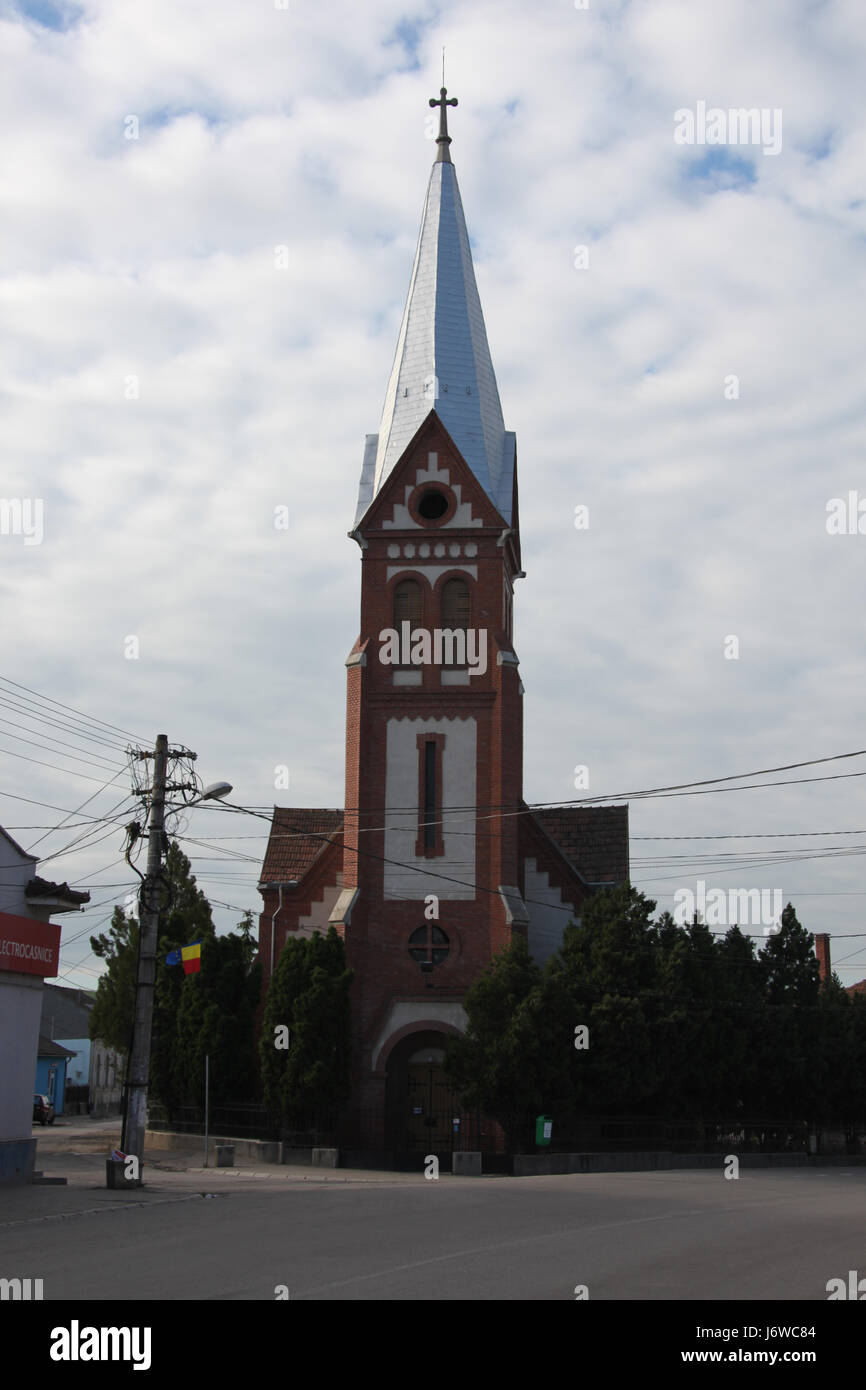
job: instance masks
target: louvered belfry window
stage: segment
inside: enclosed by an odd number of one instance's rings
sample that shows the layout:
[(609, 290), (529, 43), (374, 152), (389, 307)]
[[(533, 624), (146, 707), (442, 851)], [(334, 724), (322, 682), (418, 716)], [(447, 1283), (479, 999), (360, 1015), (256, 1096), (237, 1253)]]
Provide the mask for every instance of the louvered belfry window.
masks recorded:
[(466, 582), (460, 579), (453, 579), (446, 582), (443, 589), (442, 600), (442, 628), (452, 630), (465, 629), (469, 626), (470, 612), (469, 590)]
[(394, 598), (394, 627), (399, 632), (401, 623), (408, 620), (411, 625), (411, 630), (421, 625), (422, 613), (421, 588), (415, 580), (406, 580), (401, 582), (395, 587)]

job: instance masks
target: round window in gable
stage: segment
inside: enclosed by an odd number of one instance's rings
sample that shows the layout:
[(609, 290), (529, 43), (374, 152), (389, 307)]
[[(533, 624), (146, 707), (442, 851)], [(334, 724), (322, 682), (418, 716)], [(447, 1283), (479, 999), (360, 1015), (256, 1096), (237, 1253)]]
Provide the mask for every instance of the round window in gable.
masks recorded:
[(417, 510), (419, 515), (426, 520), (435, 521), (441, 519), (447, 511), (449, 506), (448, 498), (441, 492), (436, 490), (431, 490), (424, 493), (417, 504)]
[(413, 931), (409, 938), (409, 954), (412, 959), (422, 965), (438, 965), (445, 961), (449, 953), (450, 945), (448, 936), (438, 925), (428, 924)]

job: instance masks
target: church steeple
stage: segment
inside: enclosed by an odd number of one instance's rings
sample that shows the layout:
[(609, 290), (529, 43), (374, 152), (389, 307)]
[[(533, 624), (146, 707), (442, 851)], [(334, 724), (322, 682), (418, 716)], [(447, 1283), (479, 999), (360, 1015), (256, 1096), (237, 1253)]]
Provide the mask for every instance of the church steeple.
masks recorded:
[(357, 525), (429, 412), (434, 409), (472, 471), (506, 523), (511, 524), (515, 458), (515, 435), (506, 431), (473, 266), (469, 240), (455, 169), (450, 159), (445, 106), (457, 103), (442, 87), (440, 98), (429, 103), (441, 107), (437, 158), (430, 175), (410, 284), (378, 434), (368, 436), (358, 500)]

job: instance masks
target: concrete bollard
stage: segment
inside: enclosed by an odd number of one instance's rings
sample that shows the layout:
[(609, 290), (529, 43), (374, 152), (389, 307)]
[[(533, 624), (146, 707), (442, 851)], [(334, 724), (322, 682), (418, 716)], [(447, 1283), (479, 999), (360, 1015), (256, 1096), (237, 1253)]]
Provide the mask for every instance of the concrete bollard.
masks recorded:
[(452, 1153), (452, 1175), (467, 1176), (475, 1176), (480, 1177), (482, 1173), (482, 1156), (481, 1152), (466, 1151)]
[(312, 1151), (312, 1166), (317, 1167), (334, 1168), (338, 1167), (339, 1150), (336, 1148), (314, 1147)]

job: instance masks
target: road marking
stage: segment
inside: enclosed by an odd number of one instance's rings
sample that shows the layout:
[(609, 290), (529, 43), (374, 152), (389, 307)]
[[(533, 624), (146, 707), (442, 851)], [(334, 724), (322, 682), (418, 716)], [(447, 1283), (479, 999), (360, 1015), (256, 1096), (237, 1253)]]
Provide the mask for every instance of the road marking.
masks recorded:
[(601, 1223), (595, 1226), (562, 1228), (480, 1247), (470, 1248), (396, 1266), (373, 1273), (365, 1274), (319, 1286), (293, 1295), (295, 1301), (332, 1289), (348, 1286), (445, 1262), (527, 1245), (558, 1236), (585, 1236), (590, 1234), (658, 1221), (669, 1221), (673, 1217), (690, 1217), (744, 1210), (748, 1206), (759, 1205), (763, 1207), (795, 1201), (799, 1204), (802, 1200), (799, 1196), (768, 1202), (737, 1203), (731, 1206), (667, 1212), (651, 1216)]
[(65, 1220), (81, 1216), (156, 1206), (200, 1199), (207, 1194), (197, 1192), (192, 1194), (177, 1197), (155, 1198), (149, 1201), (128, 1202), (116, 1205), (109, 1205), (61, 1213), (56, 1213), (0, 1223), (0, 1229), (4, 1229), (42, 1222)]

